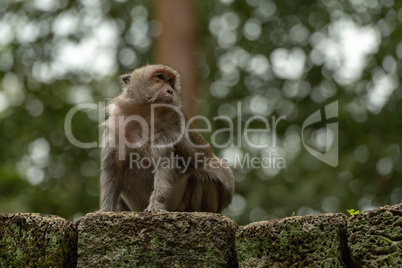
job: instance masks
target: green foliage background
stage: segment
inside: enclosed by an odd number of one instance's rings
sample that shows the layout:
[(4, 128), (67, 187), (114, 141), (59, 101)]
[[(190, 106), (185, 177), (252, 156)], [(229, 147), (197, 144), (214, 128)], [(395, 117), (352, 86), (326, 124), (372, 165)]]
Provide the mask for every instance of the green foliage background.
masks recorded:
[[(242, 224), (260, 220), (315, 213), (344, 212), (351, 208), (366, 210), (382, 205), (402, 202), (401, 118), (402, 113), (400, 84), (402, 51), (402, 3), (394, 0), (306, 1), (288, 1), (254, 0), (240, 1), (222, 0), (218, 1), (197, 1), (199, 97), (196, 101), (200, 113), (211, 119), (219, 115), (229, 116), (237, 123), (237, 104), (241, 103), (243, 128), (247, 118), (260, 114), (270, 120), (286, 114), (286, 119), (277, 124), (278, 144), (272, 151), (286, 160), (286, 169), (235, 168), (236, 196), (225, 214)], [(153, 16), (152, 1), (53, 0), (49, 1), (0, 1), (0, 213), (35, 212), (56, 214), (71, 220), (98, 209), (99, 149), (78, 149), (67, 140), (64, 129), (65, 116), (78, 103), (97, 103), (118, 94), (119, 86), (117, 77), (138, 66), (152, 62), (152, 43), (161, 30)], [(300, 136), (303, 122), (310, 114), (334, 101), (339, 102), (339, 166), (331, 167), (313, 157), (304, 149)], [(73, 135), (79, 140), (89, 142), (98, 139), (98, 111), (82, 110), (72, 120)], [(93, 62), (80, 62), (72, 67), (62, 62), (63, 44), (82, 45), (95, 36), (96, 51), (83, 50), (98, 56)], [(366, 51), (358, 61), (361, 72), (346, 69), (355, 52), (343, 53), (355, 33), (368, 33), (375, 41), (370, 51), (360, 42), (361, 49), (352, 46), (356, 53)], [(229, 157), (235, 153), (260, 157), (268, 152), (235, 145), (233, 148), (213, 149), (220, 156)], [(317, 124), (307, 133), (310, 138), (307, 143), (314, 147), (325, 124)], [(213, 130), (229, 127), (223, 120), (214, 120)], [(280, 55), (282, 62), (289, 61), (281, 73), (274, 55)], [(222, 145), (229, 137), (226, 132), (215, 137)], [(251, 140), (265, 140), (266, 136), (255, 134)], [(255, 120), (252, 127), (263, 128), (262, 123)], [(352, 35), (344, 35), (344, 29), (352, 29)], [(234, 132), (234, 141), (241, 134)]]

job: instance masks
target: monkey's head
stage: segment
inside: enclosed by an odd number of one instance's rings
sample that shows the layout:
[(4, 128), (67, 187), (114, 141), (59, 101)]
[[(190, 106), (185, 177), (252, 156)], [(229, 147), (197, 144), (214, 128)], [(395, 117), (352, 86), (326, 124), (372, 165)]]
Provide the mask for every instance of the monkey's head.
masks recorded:
[(136, 69), (130, 74), (121, 76), (123, 88), (123, 93), (136, 104), (145, 105), (143, 104), (164, 103), (174, 105), (177, 107), (181, 108), (181, 93), (180, 76), (178, 72), (169, 66), (163, 65), (149, 65)]

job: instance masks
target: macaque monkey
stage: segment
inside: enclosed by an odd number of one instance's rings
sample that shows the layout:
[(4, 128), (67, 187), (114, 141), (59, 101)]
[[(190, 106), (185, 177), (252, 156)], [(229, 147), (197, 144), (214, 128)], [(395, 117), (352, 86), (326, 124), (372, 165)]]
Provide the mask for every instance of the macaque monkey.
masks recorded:
[(130, 74), (122, 76), (122, 93), (113, 99), (108, 106), (109, 117), (105, 123), (101, 149), (100, 204), (100, 211), (122, 211), (127, 210), (141, 212), (175, 211), (190, 212), (196, 211), (219, 213), (230, 204), (234, 191), (234, 177), (231, 170), (224, 161), (215, 156), (206, 140), (196, 131), (192, 121), (187, 119), (182, 111), (180, 77), (177, 71), (165, 65), (148, 65), (141, 68), (136, 69)]

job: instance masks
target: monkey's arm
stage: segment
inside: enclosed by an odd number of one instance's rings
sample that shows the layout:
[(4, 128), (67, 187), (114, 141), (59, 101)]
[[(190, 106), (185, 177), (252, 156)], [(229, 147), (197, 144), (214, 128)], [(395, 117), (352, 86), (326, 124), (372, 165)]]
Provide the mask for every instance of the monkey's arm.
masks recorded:
[(196, 127), (194, 121), (192, 121), (188, 129), (186, 129), (185, 135), (181, 139), (175, 146), (175, 150), (178, 155), (182, 156), (186, 159), (190, 158), (192, 162), (196, 160), (196, 155), (202, 154), (204, 158), (210, 159), (215, 156), (213, 153), (211, 148), (209, 144), (200, 133), (196, 131)]
[(122, 176), (121, 172), (122, 172), (117, 163), (116, 156), (115, 148), (103, 147), (101, 153), (101, 167), (100, 186), (101, 190), (100, 203), (100, 211), (106, 212), (109, 211), (116, 211), (120, 197), (122, 189), (122, 181), (121, 183)]
[(158, 168), (155, 173), (154, 178), (154, 188), (150, 198), (148, 207), (144, 210), (147, 212), (167, 211), (167, 205), (168, 197), (171, 195), (177, 181), (177, 177), (174, 169), (168, 168)]

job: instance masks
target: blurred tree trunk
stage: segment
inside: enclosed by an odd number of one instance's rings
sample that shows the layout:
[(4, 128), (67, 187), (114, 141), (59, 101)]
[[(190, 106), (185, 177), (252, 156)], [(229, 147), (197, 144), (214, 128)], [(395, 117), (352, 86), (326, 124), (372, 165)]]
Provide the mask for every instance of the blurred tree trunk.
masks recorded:
[(157, 0), (155, 3), (155, 13), (156, 19), (162, 24), (162, 34), (156, 39), (155, 54), (155, 59), (157, 63), (167, 64), (180, 72), (182, 81), (182, 87), (183, 107), (189, 117), (195, 114), (195, 104), (194, 100), (196, 95), (197, 84), (196, 73), (196, 18), (195, 5), (193, 0)]

